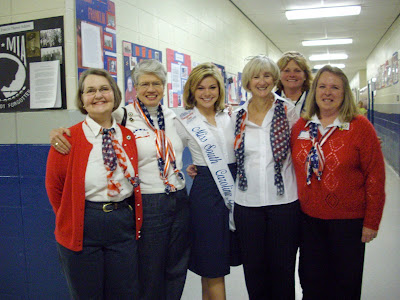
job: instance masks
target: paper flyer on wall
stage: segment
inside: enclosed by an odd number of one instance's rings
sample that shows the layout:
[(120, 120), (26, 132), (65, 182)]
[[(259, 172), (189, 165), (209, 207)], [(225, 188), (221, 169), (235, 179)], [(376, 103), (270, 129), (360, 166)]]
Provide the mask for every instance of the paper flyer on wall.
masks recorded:
[(167, 62), (168, 82), (167, 86), (168, 94), (168, 107), (183, 107), (183, 102), (182, 98), (183, 94), (183, 89), (186, 82), (191, 71), (191, 58), (189, 55), (167, 48), (166, 50)]
[(61, 107), (61, 85), (60, 64), (58, 60), (54, 61), (50, 61), (30, 63), (30, 86), (31, 90), (30, 109), (56, 108)]

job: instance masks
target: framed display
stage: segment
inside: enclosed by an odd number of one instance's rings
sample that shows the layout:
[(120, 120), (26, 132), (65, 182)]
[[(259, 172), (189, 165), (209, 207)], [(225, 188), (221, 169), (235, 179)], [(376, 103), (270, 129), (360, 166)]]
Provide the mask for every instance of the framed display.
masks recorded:
[(28, 111), (35, 109), (56, 108), (66, 108), (65, 75), (65, 62), (63, 28), (63, 16), (50, 18), (42, 19), (0, 25), (0, 113), (5, 112)]
[[(162, 55), (161, 51), (136, 44), (124, 40), (122, 45), (124, 58), (124, 71), (125, 93), (125, 104), (132, 103), (136, 97), (136, 92), (134, 88), (134, 83), (132, 78), (131, 73), (136, 64), (142, 60), (147, 59), (155, 59), (161, 62), (162, 60)], [(163, 100), (160, 101), (163, 103)]]
[(191, 57), (188, 55), (168, 48), (166, 49), (167, 61), (168, 82), (167, 86), (168, 94), (168, 107), (183, 107), (183, 103), (182, 99), (183, 91), (184, 86), (191, 71)]
[(113, 76), (116, 81), (117, 79), (116, 29), (115, 6), (114, 2), (107, 0), (76, 0), (76, 14), (77, 36), (78, 78), (80, 73), (89, 68), (101, 68), (109, 71)]

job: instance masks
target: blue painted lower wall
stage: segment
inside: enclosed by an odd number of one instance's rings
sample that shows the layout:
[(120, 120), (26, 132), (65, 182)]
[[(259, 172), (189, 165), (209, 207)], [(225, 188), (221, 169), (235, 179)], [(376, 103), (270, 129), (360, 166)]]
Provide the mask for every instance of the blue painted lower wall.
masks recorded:
[(378, 135), (382, 141), (382, 150), (384, 154), (386, 160), (393, 168), (397, 174), (400, 174), (400, 114), (395, 114), (383, 113), (375, 111), (374, 114), (374, 125), (376, 129)]
[[(69, 299), (66, 282), (61, 272), (56, 249), (56, 243), (54, 237), (54, 214), (48, 200), (45, 188), (45, 170), (49, 145), (14, 144), (12, 145), (0, 145), (0, 259), (0, 299)], [(185, 148), (184, 155), (184, 171), (191, 162), (190, 152)], [(192, 182), (190, 178), (186, 182), (189, 189)]]
[[(48, 201), (45, 189), (45, 172), (47, 156), (49, 145), (14, 144), (10, 145), (2, 144), (0, 148), (0, 255), (0, 299), (69, 299), (67, 288), (58, 260), (53, 232), (54, 228), (54, 214)], [(400, 171), (400, 114), (387, 114), (375, 112), (375, 126), (378, 134), (383, 141), (382, 148), (386, 159), (399, 175)], [(184, 170), (192, 162), (190, 152), (186, 148), (183, 156)], [(188, 191), (193, 181), (186, 175)]]
[(45, 189), (45, 173), (47, 154), (49, 149), (49, 145), (0, 145), (0, 225), (0, 255), (1, 259), (0, 268), (0, 299), (69, 299), (67, 288), (59, 265), (53, 232), (54, 228), (54, 214), (48, 201)]

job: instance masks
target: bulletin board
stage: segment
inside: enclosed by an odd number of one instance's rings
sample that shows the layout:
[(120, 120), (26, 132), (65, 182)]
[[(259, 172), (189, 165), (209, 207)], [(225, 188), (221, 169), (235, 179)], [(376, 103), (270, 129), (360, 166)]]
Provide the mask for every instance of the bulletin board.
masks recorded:
[(228, 93), (227, 82), (227, 78), (225, 68), (224, 66), (214, 63), (213, 63), (220, 71), (221, 75), (223, 78), (224, 85), (225, 91), (225, 100), (224, 98), (225, 103), (228, 103)]
[[(126, 105), (133, 102), (136, 97), (136, 92), (134, 88), (134, 83), (131, 77), (131, 72), (136, 65), (136, 64), (145, 59), (154, 59), (162, 62), (162, 52), (158, 50), (150, 48), (140, 45), (132, 43), (127, 41), (123, 41), (124, 70), (125, 96), (125, 103)], [(163, 104), (163, 100), (161, 100), (161, 104)]]
[(399, 66), (398, 51), (395, 51), (390, 58), (385, 61), (385, 63), (381, 64), (376, 71), (376, 77), (375, 75), (376, 80), (373, 84), (373, 90), (377, 90), (398, 84), (399, 80)]
[(64, 33), (63, 26), (63, 16), (50, 18), (42, 19), (6, 24), (0, 26), (0, 113), (5, 112), (30, 111), (36, 109), (53, 108), (66, 108), (65, 75)]
[(399, 67), (398, 52), (396, 51), (397, 52), (393, 53), (391, 61), (392, 63), (392, 77), (393, 84), (397, 84), (399, 80)]
[(227, 88), (226, 92), (227, 96), (227, 103), (233, 105), (238, 105), (240, 104), (240, 100), (238, 96), (238, 92), (237, 87), (238, 89), (238, 83), (237, 85), (238, 78), (237, 74), (229, 73), (227, 73), (227, 79), (226, 84)]
[(167, 48), (166, 51), (167, 62), (168, 82), (167, 86), (168, 92), (168, 107), (183, 107), (183, 98), (182, 100), (184, 86), (186, 82), (191, 71), (191, 58), (189, 55), (181, 53), (177, 51)]
[(237, 87), (238, 93), (238, 97), (240, 101), (239, 104), (241, 105), (245, 103), (248, 100), (249, 96), (249, 95), (242, 85), (242, 73), (240, 72), (238, 72), (238, 82), (237, 80), (238, 89)]
[(77, 36), (78, 75), (88, 68), (99, 68), (107, 70), (111, 74), (116, 81), (117, 78), (117, 65), (116, 42), (116, 29), (115, 6), (114, 2), (106, 0), (76, 0), (76, 14)]

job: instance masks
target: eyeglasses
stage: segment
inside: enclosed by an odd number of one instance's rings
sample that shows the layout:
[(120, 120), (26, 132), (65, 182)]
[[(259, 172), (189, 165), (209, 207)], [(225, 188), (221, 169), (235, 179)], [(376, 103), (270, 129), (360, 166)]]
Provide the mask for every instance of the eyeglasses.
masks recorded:
[(82, 93), (88, 96), (94, 96), (97, 92), (98, 90), (102, 95), (106, 95), (112, 92), (112, 90), (110, 86), (104, 86), (99, 89), (91, 88), (89, 88), (85, 91)]
[(144, 90), (146, 90), (151, 86), (156, 89), (159, 89), (163, 87), (163, 86), (162, 82), (158, 81), (154, 82), (143, 82), (138, 84), (138, 86)]

